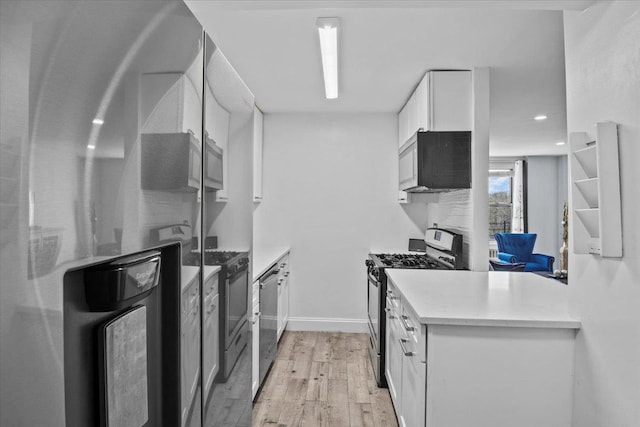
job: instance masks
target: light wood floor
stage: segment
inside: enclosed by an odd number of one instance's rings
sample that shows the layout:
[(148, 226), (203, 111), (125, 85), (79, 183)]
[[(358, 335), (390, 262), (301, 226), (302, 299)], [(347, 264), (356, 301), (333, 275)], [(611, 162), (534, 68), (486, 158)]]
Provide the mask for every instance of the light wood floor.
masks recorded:
[(352, 427), (359, 426), (394, 427), (398, 426), (388, 390), (377, 387), (367, 352), (368, 334), (318, 332), (304, 332), (286, 331), (281, 339), (275, 362), (256, 401), (253, 411), (253, 426), (315, 426)]

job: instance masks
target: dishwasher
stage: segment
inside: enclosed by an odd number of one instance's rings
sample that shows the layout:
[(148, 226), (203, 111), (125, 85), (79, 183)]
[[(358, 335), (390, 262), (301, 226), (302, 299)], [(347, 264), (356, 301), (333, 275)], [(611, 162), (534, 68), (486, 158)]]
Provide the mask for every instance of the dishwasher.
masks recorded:
[(261, 386), (275, 358), (277, 346), (277, 300), (278, 288), (277, 284), (279, 269), (277, 264), (260, 277), (259, 286), (260, 309), (259, 330), (259, 383)]

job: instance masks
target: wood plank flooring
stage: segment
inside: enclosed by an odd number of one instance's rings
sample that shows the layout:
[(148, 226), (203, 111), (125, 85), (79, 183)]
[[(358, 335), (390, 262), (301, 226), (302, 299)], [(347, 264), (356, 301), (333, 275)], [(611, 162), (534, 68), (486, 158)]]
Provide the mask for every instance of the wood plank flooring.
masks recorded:
[(367, 352), (368, 335), (351, 333), (285, 331), (281, 339), (276, 359), (253, 408), (253, 426), (276, 426), (280, 427), (299, 426), (364, 427), (368, 426), (383, 427), (398, 427), (397, 421), (388, 390), (377, 387)]

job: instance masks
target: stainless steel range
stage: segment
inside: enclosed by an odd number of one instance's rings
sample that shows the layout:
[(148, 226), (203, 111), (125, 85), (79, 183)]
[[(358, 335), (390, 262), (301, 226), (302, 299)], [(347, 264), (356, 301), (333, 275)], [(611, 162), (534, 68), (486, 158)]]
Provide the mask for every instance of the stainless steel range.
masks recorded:
[(240, 355), (248, 343), (248, 332), (246, 327), (247, 319), (249, 283), (249, 252), (238, 252), (211, 250), (205, 250), (204, 259), (205, 265), (221, 265), (219, 290), (221, 303), (220, 310), (220, 348), (221, 356), (220, 361), (219, 382), (224, 382), (228, 378)]
[(365, 262), (367, 269), (368, 321), (370, 336), (369, 354), (378, 386), (387, 387), (386, 379), (384, 375), (385, 369), (384, 353), (385, 353), (386, 310), (387, 277), (384, 269), (392, 268), (415, 269), (442, 269), (446, 270), (463, 269), (462, 260), (462, 236), (447, 230), (436, 228), (428, 228), (425, 234), (426, 252), (385, 253), (369, 254), (369, 258)]

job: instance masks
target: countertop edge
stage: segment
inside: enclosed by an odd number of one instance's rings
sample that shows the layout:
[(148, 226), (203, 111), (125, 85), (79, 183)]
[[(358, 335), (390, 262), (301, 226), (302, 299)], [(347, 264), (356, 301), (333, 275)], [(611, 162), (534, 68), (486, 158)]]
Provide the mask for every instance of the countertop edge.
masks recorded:
[(402, 298), (402, 301), (407, 303), (414, 314), (421, 324), (428, 325), (474, 326), (509, 327), (559, 329), (574, 329), (579, 330), (582, 326), (581, 321), (570, 316), (559, 318), (534, 319), (525, 317), (519, 318), (501, 318), (489, 317), (483, 318), (468, 316), (469, 317), (457, 316), (437, 316), (419, 315), (414, 305), (403, 290), (403, 285), (390, 277), (388, 278), (396, 287)]
[(562, 329), (581, 329), (581, 322), (577, 320), (564, 320), (560, 319), (556, 320), (548, 319), (549, 320), (505, 319), (490, 319), (458, 318), (434, 317), (426, 316), (419, 318), (421, 324), (432, 325), (470, 326), (510, 327), (531, 328)]
[(254, 248), (252, 261), (253, 265), (253, 270), (252, 283), (257, 280), (265, 273), (281, 258), (285, 255), (290, 252), (290, 248), (283, 246), (284, 247), (268, 248), (260, 250), (255, 250)]

